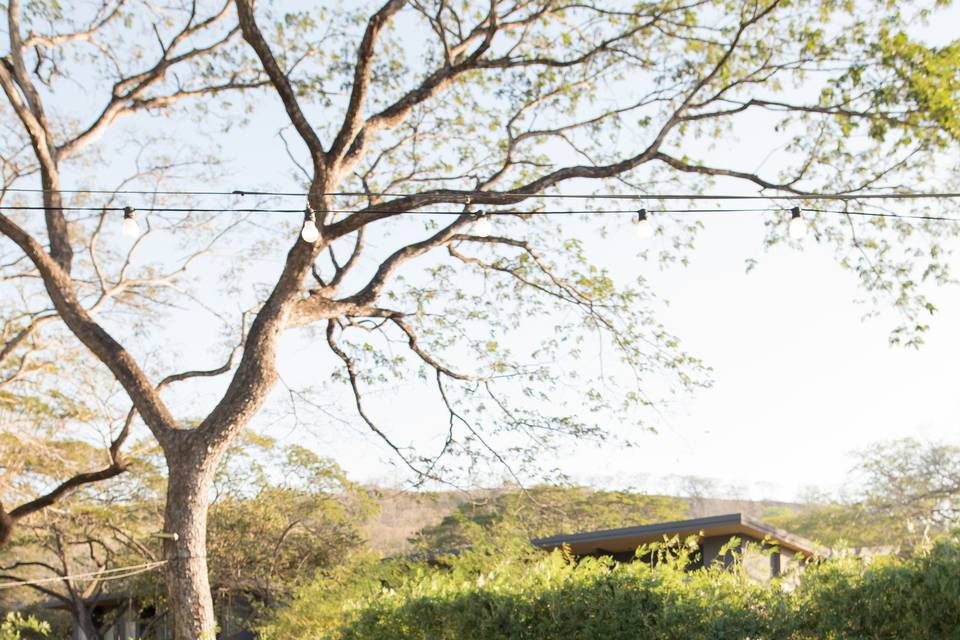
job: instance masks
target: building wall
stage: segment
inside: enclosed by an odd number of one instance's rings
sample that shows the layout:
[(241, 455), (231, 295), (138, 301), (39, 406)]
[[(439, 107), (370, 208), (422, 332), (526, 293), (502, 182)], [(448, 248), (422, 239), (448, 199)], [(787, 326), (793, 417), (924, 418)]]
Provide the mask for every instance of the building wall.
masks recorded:
[(726, 544), (727, 546), (733, 536), (728, 535), (705, 537), (701, 542), (702, 562), (703, 566), (710, 566), (715, 562), (720, 561), (727, 567), (733, 560), (733, 555), (730, 551), (735, 551), (739, 550), (739, 546), (733, 548), (721, 557), (721, 552)]
[(716, 562), (721, 562), (728, 567), (733, 561), (734, 552), (740, 555), (742, 566), (749, 577), (756, 580), (766, 580), (776, 577), (783, 577), (787, 582), (798, 574), (801, 567), (801, 560), (794, 552), (783, 549), (774, 552), (761, 540), (747, 536), (739, 536), (740, 544), (728, 549), (726, 554), (721, 555), (721, 550), (731, 542), (731, 535), (705, 537), (701, 542), (702, 566), (709, 566)]

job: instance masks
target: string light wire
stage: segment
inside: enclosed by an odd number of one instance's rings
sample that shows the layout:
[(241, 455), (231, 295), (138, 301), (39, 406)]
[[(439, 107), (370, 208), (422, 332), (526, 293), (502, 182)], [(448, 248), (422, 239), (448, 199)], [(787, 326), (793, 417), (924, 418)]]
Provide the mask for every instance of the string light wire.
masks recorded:
[[(238, 208), (178, 207), (135, 207), (136, 212), (147, 213), (202, 213), (223, 214), (230, 213), (303, 214), (305, 209), (258, 207)], [(807, 208), (799, 208), (802, 212), (927, 221), (960, 222), (960, 217), (854, 210)], [(639, 209), (565, 209), (561, 210), (484, 210), (484, 216), (590, 215), (625, 214), (637, 216)], [(793, 207), (770, 207), (766, 208), (677, 208), (643, 209), (647, 214), (692, 214), (703, 215), (733, 213), (790, 213)], [(128, 212), (132, 207), (120, 206), (95, 207), (91, 206), (74, 206), (46, 207), (39, 205), (0, 205), (0, 211), (37, 211), (56, 210), (68, 212)], [(376, 213), (399, 215), (463, 215), (464, 211), (414, 209), (410, 210), (377, 209)], [(326, 213), (347, 214), (357, 213), (358, 209), (328, 209)]]
[[(723, 200), (768, 200), (772, 199), (853, 201), (863, 200), (960, 199), (960, 192), (899, 192), (852, 194), (840, 193), (836, 194), (816, 193), (805, 194), (790, 192), (777, 195), (701, 194), (603, 193), (599, 194), (571, 193), (559, 194), (448, 190), (440, 193), (466, 198), (492, 196), (555, 199), (602, 199), (647, 201), (666, 200), (716, 201)], [(279, 191), (267, 191), (236, 189), (231, 191), (189, 190), (170, 191), (156, 190), (61, 189), (54, 190), (38, 188), (6, 188), (5, 192), (18, 193), (45, 193), (52, 192), (77, 194), (210, 196), (235, 196), (306, 197), (307, 192)], [(415, 194), (399, 192), (362, 192), (340, 191), (318, 193), (317, 196), (343, 197), (408, 197)]]
[(18, 587), (79, 580), (99, 580), (103, 582), (126, 578), (156, 569), (168, 562), (163, 560), (93, 572), (39, 579), (8, 582), (0, 584), (0, 590)]

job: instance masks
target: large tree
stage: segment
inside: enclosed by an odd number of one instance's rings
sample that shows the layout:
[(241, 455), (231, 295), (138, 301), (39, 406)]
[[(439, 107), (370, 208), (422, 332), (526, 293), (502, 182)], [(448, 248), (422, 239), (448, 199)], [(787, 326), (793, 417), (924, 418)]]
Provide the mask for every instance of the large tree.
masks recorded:
[(960, 447), (946, 443), (924, 442), (908, 438), (900, 440), (877, 442), (857, 452), (857, 461), (840, 496), (818, 492), (808, 497), (802, 509), (770, 514), (766, 519), (789, 530), (830, 545), (844, 544), (856, 546), (893, 547), (903, 552), (928, 544), (933, 539), (955, 529), (960, 519)]
[(935, 536), (954, 529), (960, 519), (960, 447), (948, 443), (921, 442), (914, 439), (877, 443), (861, 452), (856, 470), (863, 487), (861, 498), (865, 511), (886, 525), (886, 529), (908, 543), (924, 542)]
[[(909, 321), (899, 339), (914, 340), (926, 327), (914, 314), (931, 308), (917, 282), (950, 278), (932, 225), (845, 216), (866, 190), (898, 188), (935, 173), (957, 130), (955, 48), (932, 49), (906, 36), (910, 21), (926, 9), (812, 0), (610, 2), (391, 0), (379, 6), (287, 8), (244, 0), (222, 3), (107, 0), (66, 14), (57, 4), (7, 2), (8, 48), (0, 62), (0, 85), (4, 92), (4, 204), (12, 202), (9, 189), (30, 183), (42, 188), (42, 212), (0, 215), (0, 230), (19, 253), (13, 263), (43, 295), (59, 329), (79, 341), (112, 373), (164, 453), (168, 469), (163, 556), (177, 639), (207, 637), (216, 626), (205, 561), (208, 496), (220, 457), (265, 406), (278, 378), (279, 341), (288, 332), (326, 343), (362, 424), (384, 441), (417, 477), (442, 479), (487, 457), (510, 467), (533, 462), (531, 452), (560, 436), (601, 437), (612, 411), (632, 422), (664, 389), (700, 383), (699, 366), (654, 319), (649, 288), (624, 283), (594, 264), (586, 242), (533, 212), (568, 183), (578, 190), (629, 188), (656, 206), (659, 194), (720, 179), (796, 199), (776, 206), (809, 205), (797, 198), (828, 190), (851, 199), (810, 223), (877, 295), (891, 294)], [(158, 181), (140, 181), (154, 191), (154, 205), (179, 209), (149, 217), (151, 232), (162, 224), (166, 239), (147, 267), (96, 249), (113, 211), (81, 212), (64, 207), (107, 205), (97, 194), (67, 194), (62, 176), (102, 175), (110, 164), (141, 162), (123, 143), (139, 136), (147, 154), (218, 140), (246, 118), (241, 108), (215, 101), (237, 91), (282, 105), (292, 162), (302, 175), (307, 207), (320, 233), (304, 238), (276, 218), (260, 218), (219, 248), (221, 281), (230, 294), (256, 298), (251, 314), (232, 320), (240, 339), (223, 366), (164, 375), (162, 353), (176, 345), (151, 341), (137, 322), (158, 306), (122, 307), (111, 292), (152, 293), (170, 316), (189, 303), (223, 316), (237, 305), (217, 303), (166, 256), (175, 240), (190, 255), (229, 236), (241, 214), (208, 215), (171, 202)], [(446, 414), (437, 451), (409, 448), (412, 439), (373, 409), (364, 391), (391, 378), (415, 378), (419, 373)], [(763, 130), (766, 150), (785, 149), (769, 174), (757, 173), (739, 156), (712, 165), (697, 158), (708, 151), (700, 140), (744, 128)], [(666, 261), (687, 246), (696, 225), (662, 223)], [(182, 112), (189, 103), (200, 107), (199, 117), (152, 121), (147, 116)], [(205, 378), (225, 378), (211, 406), (198, 407), (211, 387)], [(254, 248), (273, 261), (257, 271), (244, 260)], [(771, 216), (771, 240), (781, 237), (786, 216)], [(181, 395), (160, 394), (175, 382), (198, 390)], [(486, 217), (495, 223), (489, 234), (473, 226)], [(86, 85), (83, 102), (69, 86), (78, 80)], [(576, 362), (606, 354), (601, 367)], [(121, 131), (122, 115), (143, 126)]]
[[(358, 486), (348, 481), (337, 465), (298, 446), (278, 447), (273, 440), (252, 434), (239, 438), (222, 458), (215, 480), (208, 533), (212, 588), (221, 628), (230, 625), (250, 628), (254, 617), (290, 596), (293, 590), (304, 582), (347, 561), (364, 544), (359, 530), (376, 508), (372, 499)], [(30, 601), (30, 592), (68, 612), (74, 628), (82, 631), (87, 640), (97, 640), (113, 621), (97, 621), (96, 608), (103, 595), (132, 597), (139, 610), (153, 609), (154, 624), (166, 614), (162, 583), (152, 572), (160, 560), (157, 532), (162, 528), (164, 481), (159, 451), (136, 451), (127, 474), (112, 483), (90, 483), (59, 502), (56, 509), (47, 509), (21, 521), (0, 562), (0, 603), (16, 609)], [(72, 445), (81, 453), (89, 453), (89, 448), (78, 442)]]

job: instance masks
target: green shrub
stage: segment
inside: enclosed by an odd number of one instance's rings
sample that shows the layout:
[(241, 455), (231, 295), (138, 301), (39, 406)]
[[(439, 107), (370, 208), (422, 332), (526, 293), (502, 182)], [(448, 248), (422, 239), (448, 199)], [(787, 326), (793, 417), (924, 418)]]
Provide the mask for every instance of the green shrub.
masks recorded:
[(39, 621), (32, 617), (23, 618), (19, 613), (8, 613), (0, 622), (0, 640), (40, 640), (49, 637), (50, 627), (47, 623)]
[(867, 566), (855, 558), (846, 558), (810, 568), (792, 597), (798, 627), (803, 633), (797, 637), (860, 639), (888, 638), (909, 640), (960, 638), (960, 545), (955, 541), (937, 543), (932, 548), (909, 559), (879, 558)]
[(652, 550), (659, 561), (618, 564), (609, 559), (585, 558), (575, 562), (559, 550), (548, 555), (520, 550), (476, 549), (435, 566), (412, 562), (365, 562), (306, 587), (261, 630), (266, 639), (299, 638), (342, 640), (525, 640), (574, 639), (699, 640), (759, 638), (774, 640), (960, 638), (960, 548), (956, 541), (944, 542), (910, 559), (884, 559), (870, 564), (851, 558), (828, 561), (808, 568), (792, 591), (780, 579), (764, 583), (752, 582), (738, 565), (686, 571), (688, 554), (676, 541)]

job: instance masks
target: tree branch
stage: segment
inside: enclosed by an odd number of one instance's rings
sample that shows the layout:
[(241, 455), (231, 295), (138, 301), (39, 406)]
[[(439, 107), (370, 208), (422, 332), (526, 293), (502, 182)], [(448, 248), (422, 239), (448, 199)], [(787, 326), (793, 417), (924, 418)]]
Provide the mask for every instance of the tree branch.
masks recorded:
[(92, 318), (77, 299), (69, 276), (53, 258), (26, 232), (6, 216), (0, 214), (0, 231), (20, 247), (38, 269), (48, 294), (61, 318), (79, 340), (107, 366), (124, 388), (147, 425), (162, 444), (170, 430), (176, 429), (176, 422), (140, 367), (126, 350)]
[(310, 151), (316, 173), (320, 173), (323, 166), (321, 159), (324, 155), (323, 146), (318, 135), (309, 123), (300, 106), (290, 80), (280, 66), (256, 23), (251, 0), (235, 0), (243, 37), (254, 50), (284, 106), (289, 118)]
[(370, 76), (374, 55), (374, 49), (379, 33), (391, 18), (406, 4), (406, 0), (388, 0), (369, 20), (359, 46), (354, 71), (353, 85), (349, 103), (340, 129), (328, 153), (328, 159), (332, 161), (339, 160), (348, 146), (356, 136), (361, 126), (364, 105), (368, 92)]

